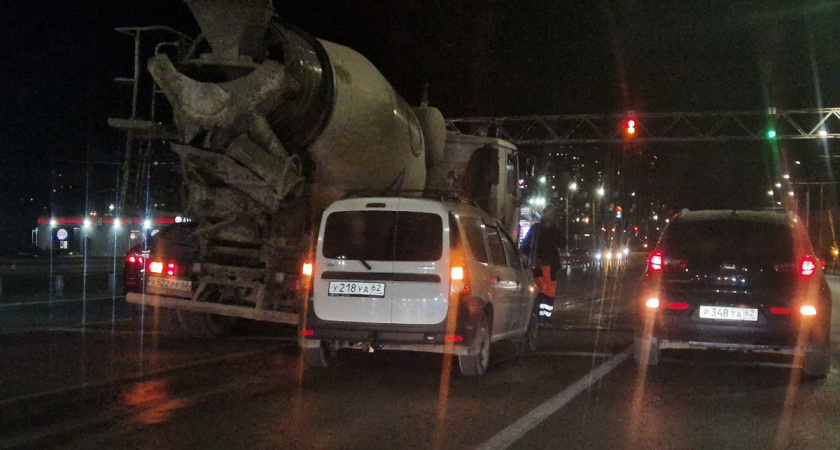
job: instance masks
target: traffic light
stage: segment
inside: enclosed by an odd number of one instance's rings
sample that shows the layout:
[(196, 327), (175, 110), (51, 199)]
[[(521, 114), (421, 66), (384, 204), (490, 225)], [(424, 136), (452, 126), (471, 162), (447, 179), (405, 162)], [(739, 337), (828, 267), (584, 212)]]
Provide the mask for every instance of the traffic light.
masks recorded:
[(626, 118), (624, 125), (625, 135), (628, 137), (634, 137), (636, 132), (637, 124), (637, 123), (636, 119), (632, 118), (628, 118), (627, 120)]
[(767, 131), (767, 137), (770, 139), (775, 139), (777, 134), (775, 129), (772, 129), (772, 128)]

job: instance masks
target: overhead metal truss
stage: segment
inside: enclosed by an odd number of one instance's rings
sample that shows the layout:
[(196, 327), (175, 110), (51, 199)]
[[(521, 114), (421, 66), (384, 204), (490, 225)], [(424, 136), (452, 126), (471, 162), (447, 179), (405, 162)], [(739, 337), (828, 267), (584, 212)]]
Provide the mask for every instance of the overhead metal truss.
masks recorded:
[[(741, 112), (718, 112), (632, 113), (604, 115), (545, 115), (498, 117), (460, 118), (447, 120), (447, 130), (463, 134), (496, 136), (518, 145), (529, 144), (577, 144), (600, 143), (720, 141), (832, 139), (840, 139), (840, 108), (785, 110), (771, 108), (765, 111)], [(625, 121), (632, 117), (636, 122), (636, 132), (631, 136), (625, 134)], [(767, 135), (771, 130), (775, 130), (775, 138)]]

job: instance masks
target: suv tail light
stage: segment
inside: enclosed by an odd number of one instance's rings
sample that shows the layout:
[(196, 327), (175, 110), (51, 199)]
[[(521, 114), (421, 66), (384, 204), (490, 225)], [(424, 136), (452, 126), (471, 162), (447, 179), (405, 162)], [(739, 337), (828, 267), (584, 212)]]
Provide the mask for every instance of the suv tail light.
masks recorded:
[(777, 264), (774, 265), (774, 269), (778, 272), (787, 273), (796, 273), (803, 277), (810, 277), (816, 272), (817, 266), (817, 261), (812, 255), (806, 255), (801, 258), (798, 264), (791, 263)]
[(662, 252), (657, 250), (651, 253), (648, 259), (648, 267), (650, 271), (655, 272), (662, 272), (664, 265), (664, 257)]
[(808, 277), (812, 276), (815, 272), (817, 266), (815, 258), (813, 256), (807, 255), (802, 258), (799, 264), (799, 272), (801, 276)]

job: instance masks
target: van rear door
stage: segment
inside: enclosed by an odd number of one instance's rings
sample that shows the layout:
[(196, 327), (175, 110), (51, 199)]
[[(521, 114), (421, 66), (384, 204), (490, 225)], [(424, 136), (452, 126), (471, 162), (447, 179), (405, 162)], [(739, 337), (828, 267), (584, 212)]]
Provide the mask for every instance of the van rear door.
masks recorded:
[(355, 209), (329, 211), (322, 226), (316, 264), (318, 268), (313, 295), (314, 311), (320, 319), (334, 321), (372, 323), (432, 324), (441, 322), (446, 316), (448, 297), (448, 274), (445, 269), (444, 253), (444, 217), (438, 212), (411, 209), (400, 211), (400, 204), (406, 199), (377, 199)]

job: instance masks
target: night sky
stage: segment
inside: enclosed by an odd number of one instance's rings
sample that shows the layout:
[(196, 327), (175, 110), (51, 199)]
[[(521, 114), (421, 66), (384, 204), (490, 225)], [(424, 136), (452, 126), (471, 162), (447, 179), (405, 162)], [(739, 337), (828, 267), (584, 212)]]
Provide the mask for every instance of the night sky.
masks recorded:
[[(367, 0), (363, 1), (310, 0), (274, 2), (281, 18), (323, 39), (350, 46), (369, 58), (411, 104), (419, 103), (423, 82), (430, 82), (430, 101), (448, 117), (548, 114), (609, 114), (632, 110), (648, 112), (705, 111), (756, 111), (771, 106), (786, 109), (840, 106), (840, 1), (745, 1), (683, 0), (570, 2), (546, 0), (434, 1)], [(27, 240), (37, 215), (82, 213), (91, 190), (100, 191), (115, 183), (113, 174), (123, 149), (120, 136), (107, 128), (106, 118), (126, 116), (128, 96), (112, 82), (113, 77), (131, 75), (132, 39), (113, 30), (119, 26), (168, 25), (193, 36), (198, 30), (186, 5), (179, 1), (33, 1), (4, 4), (0, 60), (0, 119), (0, 186), (5, 194), (0, 201), (0, 236)], [(671, 200), (689, 207), (713, 207), (717, 204), (749, 206), (768, 185), (764, 142), (745, 145), (701, 144), (675, 149), (666, 184), (686, 193)], [(822, 177), (817, 145), (799, 143), (780, 150), (805, 160), (803, 178)], [(78, 202), (49, 200), (53, 185), (75, 182)], [(87, 172), (95, 179), (84, 184)]]

